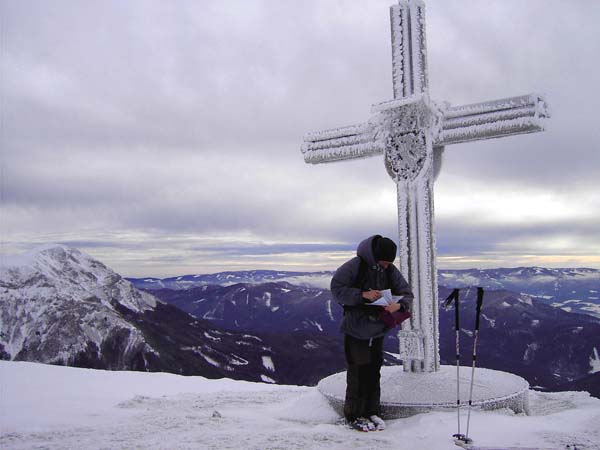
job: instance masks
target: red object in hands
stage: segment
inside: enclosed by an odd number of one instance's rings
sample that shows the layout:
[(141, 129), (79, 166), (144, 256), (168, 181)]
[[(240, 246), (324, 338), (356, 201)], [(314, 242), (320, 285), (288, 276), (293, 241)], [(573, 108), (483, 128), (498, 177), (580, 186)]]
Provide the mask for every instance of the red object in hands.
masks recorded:
[(400, 310), (392, 313), (381, 307), (380, 317), (387, 327), (393, 328), (401, 324), (405, 320), (411, 317), (411, 312), (404, 310)]

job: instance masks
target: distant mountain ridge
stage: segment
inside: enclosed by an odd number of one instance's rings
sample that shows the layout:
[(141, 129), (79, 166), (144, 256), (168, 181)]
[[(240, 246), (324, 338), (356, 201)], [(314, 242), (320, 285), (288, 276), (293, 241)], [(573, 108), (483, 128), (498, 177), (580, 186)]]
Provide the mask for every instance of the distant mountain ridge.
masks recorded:
[[(200, 284), (193, 288), (188, 280), (174, 278), (175, 289), (155, 289), (144, 292), (100, 262), (78, 250), (63, 246), (51, 246), (25, 256), (2, 259), (0, 263), (0, 359), (21, 360), (120, 370), (166, 371), (177, 373), (292, 384), (313, 384), (328, 374), (344, 369), (344, 361), (339, 324), (343, 310), (333, 300), (329, 290), (311, 286), (310, 282), (329, 281), (331, 273), (258, 271), (232, 272), (199, 280), (200, 276), (191, 276)], [(565, 387), (591, 386), (590, 391), (596, 392), (600, 362), (597, 338), (600, 334), (600, 321), (590, 315), (574, 314), (552, 306), (553, 299), (500, 289), (486, 288), (478, 361), (485, 367), (509, 371), (526, 377), (533, 385), (551, 389)], [(499, 269), (492, 271), (454, 271), (448, 277), (453, 285), (482, 284), (486, 275), (489, 283), (508, 273), (514, 274), (509, 281), (547, 289), (550, 282), (557, 293), (573, 287), (574, 280), (587, 284), (584, 290), (593, 291), (597, 270), (579, 270), (568, 272), (554, 269), (550, 276), (542, 268), (514, 273), (517, 269)], [(454, 363), (453, 312), (440, 309), (440, 349), (443, 363)], [(465, 288), (461, 290), (462, 348), (469, 348), (474, 318), (475, 289)], [(398, 339), (392, 331), (386, 339), (386, 362), (397, 362)], [(450, 292), (449, 288), (440, 286), (440, 301)], [(234, 284), (235, 280), (245, 277), (250, 282)], [(181, 281), (187, 282), (188, 288), (182, 289)]]
[(210, 321), (228, 330), (243, 330), (254, 332), (286, 333), (292, 331), (304, 331), (309, 333), (337, 335), (341, 318), (341, 308), (332, 298), (329, 291), (314, 287), (298, 286), (285, 282), (270, 282), (261, 284), (245, 283), (225, 286), (209, 285), (183, 290), (164, 289), (151, 291), (159, 298), (199, 318)]
[(502, 289), (518, 293), (523, 293), (534, 297), (543, 302), (570, 312), (579, 312), (600, 317), (600, 270), (587, 268), (571, 268), (555, 269), (536, 267), (520, 267), (516, 268), (451, 270), (439, 270), (438, 282), (441, 286), (454, 287), (480, 286), (489, 289)]
[(164, 278), (146, 277), (142, 278), (126, 278), (137, 287), (141, 289), (151, 290), (160, 289), (188, 289), (208, 285), (218, 285), (225, 286), (242, 283), (260, 284), (270, 282), (288, 282), (302, 286), (307, 286), (326, 287), (333, 273), (327, 271), (311, 272), (278, 271), (270, 270), (246, 270), (242, 271), (229, 271), (210, 274), (196, 274), (186, 275)]
[[(479, 343), (478, 360), (482, 366), (516, 373), (525, 377), (535, 386), (551, 388), (573, 382), (600, 368), (600, 344), (595, 342), (600, 334), (600, 319), (587, 315), (570, 313), (546, 304), (529, 296), (508, 291), (488, 289), (485, 295)], [(253, 333), (281, 333), (287, 330), (301, 331), (314, 336), (339, 336), (339, 326), (342, 316), (342, 309), (333, 299), (329, 290), (293, 285), (282, 281), (260, 284), (242, 283), (228, 286), (210, 285), (184, 290), (166, 289), (151, 291), (158, 297), (199, 318), (206, 320), (231, 331), (248, 330)], [(461, 341), (464, 355), (468, 355), (472, 345), (476, 292), (473, 288), (463, 288), (461, 292)], [(454, 331), (454, 312), (440, 307), (440, 353), (443, 364), (455, 364)], [(386, 336), (385, 350), (396, 354), (398, 347), (396, 333), (392, 332)], [(439, 297), (442, 301), (450, 292), (450, 288), (440, 287)], [(467, 357), (463, 356), (462, 364), (468, 364)]]
[(330, 336), (315, 336), (301, 331), (275, 335), (228, 331), (209, 321), (198, 319), (144, 291), (139, 290), (105, 265), (79, 250), (63, 246), (48, 246), (18, 257), (3, 257), (0, 266), (0, 359), (42, 362), (63, 365), (118, 370), (162, 371), (215, 378), (221, 377), (288, 384), (311, 384), (343, 367), (343, 355), (337, 351), (337, 344)]
[[(477, 353), (477, 364), (483, 367), (508, 371), (524, 377), (534, 386), (550, 389), (560, 389), (560, 385), (573, 384), (599, 370), (600, 361), (598, 357), (600, 329), (600, 319), (584, 314), (574, 314), (546, 304), (533, 297), (504, 290), (487, 289), (484, 296)], [(472, 346), (476, 307), (476, 290), (471, 288), (461, 289), (460, 321), (461, 325), (460, 339), (464, 365), (468, 360)], [(440, 354), (444, 363), (449, 364), (455, 361), (454, 309), (440, 308)], [(447, 288), (440, 288), (440, 299), (445, 298), (451, 291)]]
[[(600, 269), (578, 268), (551, 269), (538, 267), (519, 267), (515, 268), (483, 269), (438, 270), (438, 281), (440, 286), (451, 288), (478, 286), (495, 290), (505, 290), (532, 296), (543, 302), (570, 312), (579, 312), (600, 318)], [(227, 286), (240, 283), (257, 284), (272, 282), (287, 282), (295, 285), (328, 289), (333, 272), (293, 272), (262, 270), (253, 271), (223, 272), (219, 273), (188, 275), (166, 278), (128, 278), (136, 287), (150, 291), (158, 289), (190, 289), (201, 286), (210, 285)]]
[[(524, 283), (529, 282), (549, 288), (554, 283), (559, 283), (573, 280), (595, 282), (600, 289), (600, 269), (584, 268), (545, 268), (532, 266), (528, 267), (481, 269), (438, 269), (438, 273), (441, 277), (440, 284), (457, 283), (457, 287), (479, 285), (483, 287), (495, 289), (520, 286)], [(227, 271), (208, 274), (192, 274), (163, 278), (152, 277), (130, 278), (126, 279), (147, 289), (157, 288), (182, 289), (210, 284), (261, 283), (272, 281), (285, 281), (289, 278), (305, 279), (309, 281), (321, 278), (331, 279), (335, 271), (317, 271), (311, 272), (299, 271), (253, 270), (242, 270), (240, 271)]]

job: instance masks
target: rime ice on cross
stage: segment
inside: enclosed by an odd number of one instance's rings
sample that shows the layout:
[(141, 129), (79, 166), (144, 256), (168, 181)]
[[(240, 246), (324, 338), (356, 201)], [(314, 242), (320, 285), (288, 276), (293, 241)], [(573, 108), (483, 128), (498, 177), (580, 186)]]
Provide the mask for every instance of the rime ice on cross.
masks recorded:
[(538, 95), (528, 95), (456, 107), (435, 103), (429, 100), (426, 51), (424, 3), (419, 0), (402, 0), (390, 8), (391, 22), (394, 100), (372, 106), (370, 120), (363, 124), (312, 133), (305, 136), (302, 148), (305, 162), (314, 164), (361, 158), (383, 154), (387, 172), (397, 185), (400, 269), (412, 285), (415, 295), (413, 316), (410, 324), (400, 332), (401, 352), (406, 370), (431, 372), (439, 370), (437, 286), (435, 240), (433, 225), (433, 187), (434, 179), (441, 166), (441, 156), (445, 145), (533, 132), (543, 131), (543, 120), (549, 116), (544, 99)]

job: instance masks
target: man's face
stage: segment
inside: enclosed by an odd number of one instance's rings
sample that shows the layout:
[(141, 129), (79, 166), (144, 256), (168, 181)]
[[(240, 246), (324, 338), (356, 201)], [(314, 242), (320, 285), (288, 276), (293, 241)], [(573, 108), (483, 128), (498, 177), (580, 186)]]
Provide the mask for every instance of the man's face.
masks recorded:
[(386, 269), (394, 262), (390, 262), (381, 260), (382, 261), (377, 261), (377, 262), (382, 268)]

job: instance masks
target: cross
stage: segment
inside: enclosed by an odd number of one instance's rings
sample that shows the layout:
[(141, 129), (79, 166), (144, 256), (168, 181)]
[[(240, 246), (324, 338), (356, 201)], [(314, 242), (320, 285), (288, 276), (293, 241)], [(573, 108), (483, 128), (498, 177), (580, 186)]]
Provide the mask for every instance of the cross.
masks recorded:
[(542, 131), (544, 121), (549, 115), (545, 100), (541, 96), (533, 94), (454, 107), (433, 102), (429, 99), (425, 29), (425, 6), (423, 0), (399, 0), (399, 4), (390, 7), (391, 24), (393, 100), (371, 106), (371, 118), (366, 123), (307, 134), (301, 147), (305, 162), (315, 164), (368, 157), (383, 154), (387, 172), (397, 185), (398, 227), (399, 231), (399, 268), (411, 284), (415, 297), (412, 318), (399, 334), (404, 370), (416, 372), (433, 372), (439, 369), (439, 347), (437, 281), (434, 226), (433, 183), (441, 167), (441, 157), (446, 145)]

